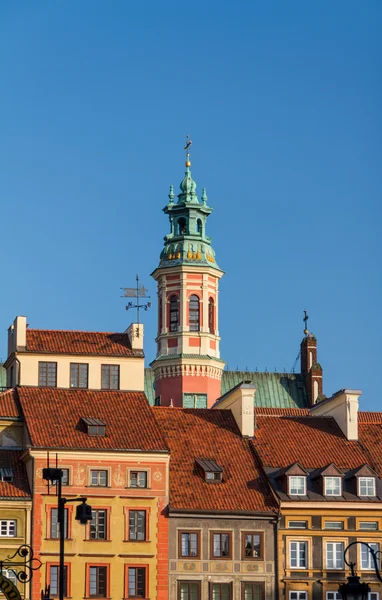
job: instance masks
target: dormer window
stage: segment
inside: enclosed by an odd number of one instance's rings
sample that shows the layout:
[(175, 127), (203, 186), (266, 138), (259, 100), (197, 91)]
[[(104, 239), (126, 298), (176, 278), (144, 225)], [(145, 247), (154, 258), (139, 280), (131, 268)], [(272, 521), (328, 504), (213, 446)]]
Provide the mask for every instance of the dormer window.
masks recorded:
[(359, 477), (358, 480), (358, 487), (359, 491), (358, 495), (360, 496), (373, 497), (376, 495), (375, 490), (375, 478), (373, 477)]
[(289, 495), (293, 495), (304, 496), (306, 495), (306, 477), (304, 476), (290, 476), (288, 477), (289, 489)]
[(330, 477), (326, 476), (328, 477), (324, 477), (325, 487), (324, 495), (329, 496), (341, 496), (341, 477)]
[(206, 459), (196, 459), (196, 463), (202, 472), (204, 476), (205, 481), (209, 483), (218, 483), (222, 481), (222, 476), (223, 470), (215, 461)]
[(86, 428), (87, 434), (90, 436), (105, 437), (106, 431), (106, 424), (100, 420), (96, 418), (91, 418), (87, 417), (81, 419)]
[(4, 467), (0, 468), (0, 478), (2, 482), (12, 482), (13, 480), (13, 469), (10, 467)]

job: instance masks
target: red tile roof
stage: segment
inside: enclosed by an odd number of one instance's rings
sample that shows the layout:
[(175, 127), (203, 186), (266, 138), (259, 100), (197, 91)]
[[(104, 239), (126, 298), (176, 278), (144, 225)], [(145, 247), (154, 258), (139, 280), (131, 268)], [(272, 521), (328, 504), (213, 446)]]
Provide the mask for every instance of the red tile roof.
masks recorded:
[(16, 389), (13, 388), (0, 393), (0, 418), (16, 418), (21, 416), (19, 407), (17, 399), (17, 394)]
[[(76, 449), (127, 450), (139, 450), (149, 452), (168, 451), (147, 400), (143, 392), (97, 391), (54, 388), (20, 387), (17, 391), (31, 441), (32, 447)], [(106, 437), (90, 437), (80, 423), (82, 417), (98, 418), (106, 424)]]
[(360, 443), (356, 441), (348, 441), (333, 418), (329, 417), (297, 416), (278, 417), (266, 416), (257, 416), (256, 421), (258, 427), (255, 431), (254, 445), (264, 467), (283, 467), (298, 462), (305, 468), (310, 469), (320, 468), (332, 462), (341, 469), (351, 469), (370, 462)]
[(47, 330), (27, 329), (26, 334), (26, 351), (37, 353), (60, 354), (89, 355), (114, 356), (143, 356), (143, 351), (132, 350), (128, 335), (127, 333), (96, 332), (78, 331), (65, 331)]
[(20, 460), (21, 452), (17, 451), (4, 450), (0, 450), (0, 467), (11, 467), (13, 471), (13, 482), (6, 482), (0, 481), (0, 498), (27, 498), (31, 497), (27, 476), (24, 465)]
[(375, 412), (359, 411), (358, 414), (358, 422), (361, 423), (382, 423), (382, 412)]
[[(227, 410), (195, 409), (183, 409), (158, 407), (152, 409), (170, 450), (170, 508), (176, 510), (213, 512), (218, 511), (239, 513), (244, 511), (255, 512), (267, 512), (276, 510), (276, 505), (258, 461), (251, 448), (249, 441), (241, 436), (231, 412)], [(194, 467), (197, 458), (214, 460), (223, 470), (223, 483), (207, 483)]]
[(279, 416), (283, 417), (288, 416), (305, 416), (309, 415), (309, 409), (293, 408), (272, 408), (256, 406), (254, 408), (256, 415), (273, 416)]
[(358, 428), (359, 441), (362, 445), (369, 457), (370, 457), (368, 462), (382, 479), (382, 413), (367, 413), (370, 415), (379, 415), (379, 423), (377, 420), (373, 421), (364, 421), (361, 419)]

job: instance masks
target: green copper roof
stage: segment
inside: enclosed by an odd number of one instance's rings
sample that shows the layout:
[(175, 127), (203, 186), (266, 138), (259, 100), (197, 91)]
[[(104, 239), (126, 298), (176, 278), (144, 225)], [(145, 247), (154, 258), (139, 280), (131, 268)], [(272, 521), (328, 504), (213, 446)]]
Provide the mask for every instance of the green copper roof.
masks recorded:
[[(267, 372), (229, 371), (224, 371), (221, 384), (221, 394), (224, 394), (241, 382), (250, 380), (256, 386), (255, 401), (255, 405), (270, 408), (307, 408), (307, 398), (303, 379), (301, 374), (294, 374)], [(145, 393), (151, 405), (154, 405), (155, 394), (154, 385), (154, 375), (151, 368), (145, 368)]]

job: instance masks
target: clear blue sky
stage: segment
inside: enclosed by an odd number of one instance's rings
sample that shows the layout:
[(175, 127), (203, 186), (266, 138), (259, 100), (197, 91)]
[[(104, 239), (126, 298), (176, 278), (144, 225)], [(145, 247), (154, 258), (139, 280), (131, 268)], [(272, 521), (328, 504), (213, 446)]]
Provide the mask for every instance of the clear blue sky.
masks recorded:
[(222, 356), (231, 368), (291, 370), (303, 332), (303, 308), (310, 313), (309, 327), (318, 338), (319, 360), (324, 370), (324, 392), (328, 395), (343, 387), (363, 389), (362, 408), (381, 410), (380, 376), (382, 359), (381, 272), (381, 208), (382, 4), (380, 0), (356, 1), (181, 1), (77, 0), (54, 1), (2, 0), (0, 7), (1, 124), (0, 147), (1, 247), (0, 356), (6, 357), (6, 329), (17, 314), (27, 315), (30, 327), (119, 331), (128, 327), (132, 315), (125, 311), (119, 287), (132, 285), (137, 271), (153, 297), (153, 308), (145, 315), (147, 360), (153, 360), (156, 325), (155, 285), (149, 276), (156, 266), (169, 223), (162, 211), (171, 182), (177, 187), (183, 176), (185, 134), (193, 138), (192, 173), (200, 191), (206, 185), (210, 203), (215, 209), (208, 222), (219, 265), (226, 271), (220, 294), (220, 327)]

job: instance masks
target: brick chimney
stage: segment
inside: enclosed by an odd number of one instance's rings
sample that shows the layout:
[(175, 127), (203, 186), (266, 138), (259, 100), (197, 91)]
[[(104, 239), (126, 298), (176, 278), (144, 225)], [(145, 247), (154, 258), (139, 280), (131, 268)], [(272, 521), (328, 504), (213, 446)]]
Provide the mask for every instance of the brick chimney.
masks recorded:
[(323, 374), (321, 365), (317, 361), (317, 341), (314, 335), (311, 332), (304, 337), (301, 343), (301, 373), (303, 377), (308, 400), (308, 406), (313, 406), (317, 401), (323, 392)]

